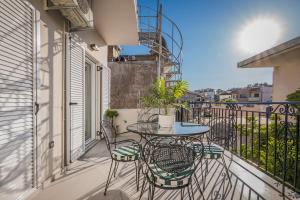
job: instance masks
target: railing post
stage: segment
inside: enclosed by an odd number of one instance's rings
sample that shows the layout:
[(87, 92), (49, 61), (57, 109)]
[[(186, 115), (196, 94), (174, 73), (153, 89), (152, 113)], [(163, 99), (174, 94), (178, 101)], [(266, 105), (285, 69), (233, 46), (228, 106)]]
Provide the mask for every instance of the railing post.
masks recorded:
[(282, 192), (283, 197), (285, 193), (285, 187), (286, 175), (287, 159), (287, 141), (288, 125), (288, 120), (289, 106), (288, 104), (284, 104), (284, 150), (283, 171), (283, 175)]

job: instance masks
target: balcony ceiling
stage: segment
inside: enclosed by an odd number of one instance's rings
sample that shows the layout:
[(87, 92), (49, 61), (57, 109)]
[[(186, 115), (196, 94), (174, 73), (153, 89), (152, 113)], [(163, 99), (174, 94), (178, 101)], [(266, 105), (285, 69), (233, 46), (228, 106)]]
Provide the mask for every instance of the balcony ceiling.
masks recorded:
[(94, 25), (96, 29), (108, 45), (138, 45), (138, 24), (137, 9), (136, 0), (93, 0)]

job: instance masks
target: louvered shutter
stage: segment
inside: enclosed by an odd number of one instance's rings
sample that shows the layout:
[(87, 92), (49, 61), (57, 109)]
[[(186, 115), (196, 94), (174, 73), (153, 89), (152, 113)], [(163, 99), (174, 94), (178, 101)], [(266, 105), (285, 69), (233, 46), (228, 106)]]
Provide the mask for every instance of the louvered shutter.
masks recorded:
[[(35, 117), (33, 113), (34, 95), (35, 97), (34, 86), (34, 69), (35, 65), (34, 61), (35, 43), (34, 44), (35, 29), (34, 25), (35, 11), (26, 1), (18, 0), (1, 0), (0, 3), (0, 199), (14, 199), (19, 197), (33, 188), (34, 174), (34, 131)], [(14, 197), (8, 196), (13, 194)]]
[(83, 47), (82, 47), (71, 38), (70, 45), (70, 118), (70, 122), (71, 156), (71, 160), (75, 160), (83, 154), (85, 149), (85, 125), (84, 114), (85, 110), (84, 95), (84, 78), (85, 56), (85, 52)]
[(104, 114), (107, 109), (109, 108), (110, 104), (110, 87), (111, 73), (110, 68), (106, 67), (103, 67), (102, 76), (102, 108), (102, 115), (104, 119)]

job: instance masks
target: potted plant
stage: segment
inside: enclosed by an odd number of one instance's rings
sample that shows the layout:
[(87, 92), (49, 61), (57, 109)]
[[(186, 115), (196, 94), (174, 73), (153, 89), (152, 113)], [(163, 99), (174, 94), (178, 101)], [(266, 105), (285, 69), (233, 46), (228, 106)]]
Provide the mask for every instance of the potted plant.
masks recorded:
[(185, 93), (188, 89), (188, 84), (187, 82), (182, 80), (177, 82), (174, 86), (166, 87), (164, 78), (159, 78), (161, 79), (156, 80), (151, 90), (151, 91), (150, 95), (142, 97), (141, 100), (142, 104), (146, 107), (157, 108), (159, 109), (159, 123), (160, 127), (172, 127), (175, 121), (175, 114), (170, 112), (172, 109), (183, 108), (187, 109), (187, 105), (184, 103), (180, 103), (179, 100)]
[(112, 125), (114, 125), (113, 122), (114, 122), (114, 118), (115, 118), (119, 115), (118, 111), (109, 109), (107, 109), (105, 113), (105, 116), (109, 118), (111, 121)]

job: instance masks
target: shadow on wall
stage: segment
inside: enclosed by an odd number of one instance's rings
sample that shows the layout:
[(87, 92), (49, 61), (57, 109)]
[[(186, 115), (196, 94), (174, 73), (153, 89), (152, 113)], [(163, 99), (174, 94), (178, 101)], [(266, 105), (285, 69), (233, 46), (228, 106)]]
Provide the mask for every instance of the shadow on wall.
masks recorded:
[[(0, 87), (1, 94), (0, 111), (1, 115), (0, 126), (0, 178), (1, 186), (0, 193), (8, 195), (11, 194), (17, 194), (25, 191), (33, 186), (33, 159), (33, 150), (35, 141), (33, 141), (33, 133), (35, 117), (31, 115), (34, 113), (32, 106), (35, 100), (33, 97), (33, 68), (34, 64), (32, 61), (34, 47), (31, 39), (19, 37), (15, 35), (31, 34), (31, 28), (26, 20), (28, 16), (22, 13), (16, 15), (25, 15), (19, 18), (20, 22), (15, 24), (10, 24), (5, 30), (1, 31), (0, 40), (1, 44), (0, 49), (1, 70), (0, 77), (2, 83)], [(54, 26), (49, 26), (44, 23), (47, 16), (41, 11), (41, 29), (49, 32), (42, 32), (41, 36), (43, 41), (49, 41), (41, 44), (41, 56), (38, 61), (40, 65), (37, 75), (37, 102), (40, 103), (40, 110), (37, 117), (37, 133), (38, 173), (40, 181), (51, 176), (55, 168), (59, 167), (61, 162), (61, 157), (54, 157), (53, 150), (49, 150), (48, 144), (53, 138), (55, 123), (53, 119), (54, 114), (54, 92), (53, 83), (56, 82), (54, 74), (54, 68), (60, 68), (62, 60), (60, 55), (62, 51), (63, 34), (62, 31)], [(13, 54), (16, 50), (7, 49), (3, 48), (2, 44), (9, 44), (13, 49), (17, 40), (23, 44), (18, 46), (18, 55)], [(43, 10), (40, 1), (32, 1), (37, 9)], [(55, 133), (59, 138), (61, 133)], [(10, 186), (14, 182), (16, 186)], [(11, 163), (8, 167), (7, 163)], [(56, 64), (53, 60), (56, 59)], [(21, 19), (25, 20), (23, 23)]]

